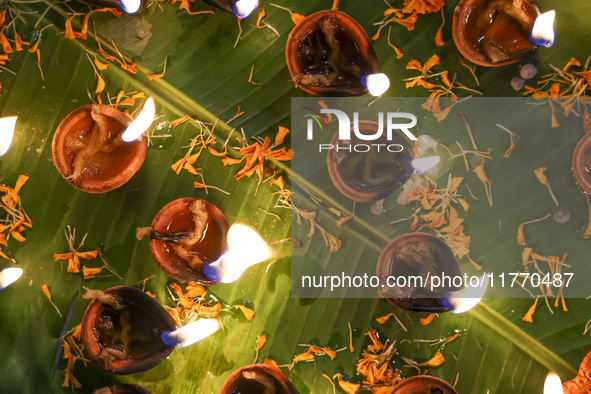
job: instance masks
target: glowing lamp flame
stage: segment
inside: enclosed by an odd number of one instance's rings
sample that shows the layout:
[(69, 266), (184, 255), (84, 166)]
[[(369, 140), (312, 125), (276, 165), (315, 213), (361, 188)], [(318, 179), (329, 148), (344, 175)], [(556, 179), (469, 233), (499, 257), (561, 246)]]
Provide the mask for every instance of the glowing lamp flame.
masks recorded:
[(361, 78), (361, 82), (366, 91), (370, 94), (374, 96), (380, 96), (388, 90), (390, 86), (390, 81), (386, 74), (382, 73), (376, 73), (374, 74), (366, 74)]
[(13, 283), (20, 278), (24, 271), (20, 268), (7, 268), (0, 271), (0, 290), (4, 289)]
[(420, 175), (426, 172), (432, 168), (440, 162), (440, 156), (432, 156), (430, 157), (420, 158), (412, 160), (411, 163), (412, 166), (415, 170), (416, 175)]
[(258, 0), (236, 0), (232, 6), (236, 17), (241, 18), (245, 18), (249, 16), (258, 5)]
[(7, 152), (11, 145), (15, 129), (17, 117), (13, 116), (9, 117), (0, 118), (0, 156), (3, 156)]
[(140, 10), (141, 4), (141, 0), (119, 0), (120, 5), (121, 7), (126, 13), (131, 14), (135, 13)]
[(142, 110), (135, 120), (125, 129), (121, 135), (121, 138), (126, 142), (131, 142), (136, 140), (149, 128), (153, 121), (155, 116), (155, 106), (154, 101), (150, 96), (147, 100)]
[(553, 25), (555, 17), (555, 11), (551, 10), (538, 16), (535, 21), (532, 30), (530, 34), (530, 41), (535, 45), (542, 45), (546, 47), (550, 47), (554, 44), (555, 35)]
[(489, 274), (485, 274), (480, 278), (478, 280), (478, 285), (473, 287), (469, 286), (465, 287), (460, 290), (451, 293), (449, 297), (442, 299), (442, 305), (454, 314), (460, 314), (466, 312), (471, 309), (479, 303), (483, 297), (488, 287), (489, 278)]
[(247, 226), (239, 224), (235, 224), (230, 227), (227, 235), (228, 251), (216, 261), (210, 264), (204, 265), (203, 271), (206, 277), (210, 280), (215, 282), (230, 283), (236, 281), (248, 267), (266, 260), (271, 257), (271, 251), (269, 247), (257, 232)]
[(553, 372), (549, 372), (546, 377), (544, 385), (544, 389), (543, 394), (562, 394), (564, 393), (561, 380), (557, 374)]
[(162, 334), (161, 339), (168, 346), (174, 348), (181, 348), (189, 346), (209, 336), (217, 331), (221, 328), (221, 322), (217, 319), (201, 319), (190, 323), (174, 331), (167, 331)]

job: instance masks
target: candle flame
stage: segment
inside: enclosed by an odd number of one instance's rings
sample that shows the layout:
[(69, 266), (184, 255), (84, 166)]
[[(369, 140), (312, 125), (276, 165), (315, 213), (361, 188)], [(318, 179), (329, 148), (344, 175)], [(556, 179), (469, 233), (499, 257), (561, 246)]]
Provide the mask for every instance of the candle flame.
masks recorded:
[(227, 235), (228, 251), (216, 261), (210, 264), (204, 265), (204, 274), (211, 280), (215, 282), (230, 283), (236, 281), (248, 267), (266, 260), (271, 257), (271, 250), (266, 243), (258, 233), (249, 227), (241, 224), (235, 224), (230, 227)]
[(416, 175), (420, 175), (426, 172), (435, 166), (440, 162), (440, 156), (430, 156), (432, 157), (419, 158), (412, 160), (411, 163), (412, 167), (415, 169)]
[(174, 348), (181, 348), (189, 346), (205, 338), (218, 331), (221, 327), (221, 322), (217, 319), (201, 319), (190, 323), (174, 331), (167, 331), (162, 334), (161, 339), (168, 346)]
[(551, 47), (554, 43), (555, 35), (553, 25), (555, 17), (555, 11), (551, 10), (538, 16), (535, 21), (531, 32), (530, 41), (535, 45), (542, 45), (547, 47)]
[[(460, 314), (466, 312), (476, 306), (482, 299), (488, 287), (489, 278), (490, 274), (484, 274), (480, 279), (479, 277), (477, 286), (468, 286), (450, 294), (452, 295), (442, 300), (443, 305), (451, 312), (455, 314)], [(470, 280), (468, 284), (472, 283)]]
[(374, 74), (367, 74), (363, 76), (361, 80), (362, 84), (369, 94), (376, 96), (380, 96), (388, 90), (390, 86), (390, 81), (387, 75), (383, 73), (376, 73)]
[(4, 289), (13, 283), (20, 278), (23, 273), (23, 269), (14, 267), (16, 268), (7, 268), (0, 271), (0, 290)]
[(131, 142), (137, 139), (149, 128), (153, 121), (155, 116), (155, 106), (153, 98), (149, 97), (147, 100), (142, 110), (135, 120), (125, 129), (121, 135), (121, 138), (126, 142)]
[(564, 393), (561, 380), (557, 374), (553, 372), (549, 372), (546, 377), (544, 385), (544, 389), (543, 394), (562, 394)]
[(237, 17), (242, 19), (248, 17), (258, 5), (258, 0), (238, 0), (233, 3), (233, 9), (236, 16)]
[(140, 9), (141, 5), (141, 0), (119, 0), (121, 6), (126, 13), (131, 14), (135, 13)]
[(7, 152), (11, 145), (15, 129), (17, 117), (15, 116), (0, 118), (0, 156), (2, 156)]

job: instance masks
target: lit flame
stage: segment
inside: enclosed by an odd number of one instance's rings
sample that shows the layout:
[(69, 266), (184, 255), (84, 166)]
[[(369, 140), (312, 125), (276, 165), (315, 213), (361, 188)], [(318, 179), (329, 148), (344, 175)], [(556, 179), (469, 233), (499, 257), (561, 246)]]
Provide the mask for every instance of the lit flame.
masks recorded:
[(485, 274), (480, 278), (478, 280), (478, 285), (473, 287), (469, 286), (463, 288), (450, 294), (452, 295), (442, 300), (443, 305), (451, 312), (455, 314), (461, 314), (471, 309), (479, 303), (483, 297), (488, 287), (489, 277), (490, 274)]
[(417, 175), (421, 175), (432, 168), (440, 162), (440, 156), (430, 156), (432, 157), (419, 158), (412, 160), (411, 163), (412, 166), (415, 170)]
[(551, 47), (553, 45), (555, 36), (553, 25), (555, 17), (555, 11), (551, 10), (538, 16), (535, 21), (532, 29), (530, 37), (530, 41), (535, 45), (542, 45), (547, 47)]
[(240, 18), (244, 18), (248, 17), (257, 6), (258, 4), (258, 0), (238, 0), (233, 3), (233, 9), (236, 17)]
[(155, 116), (155, 106), (154, 101), (151, 97), (147, 99), (142, 110), (135, 120), (125, 129), (121, 135), (121, 138), (126, 142), (131, 142), (136, 140), (149, 128), (153, 121)]
[(9, 117), (0, 118), (0, 156), (2, 156), (7, 152), (11, 145), (15, 129), (17, 117), (13, 116)]
[(216, 261), (210, 264), (206, 264), (203, 269), (205, 275), (209, 279), (215, 282), (230, 283), (236, 281), (248, 267), (266, 260), (271, 257), (271, 249), (257, 232), (247, 226), (239, 224), (235, 224), (230, 227), (227, 235), (228, 251)]
[(221, 328), (221, 322), (217, 319), (201, 319), (190, 323), (174, 331), (167, 331), (162, 334), (161, 339), (168, 346), (174, 348), (181, 348), (189, 346), (209, 336), (217, 331)]
[(0, 271), (0, 290), (4, 289), (13, 283), (20, 278), (24, 271), (20, 268), (7, 268)]
[(562, 394), (564, 393), (561, 380), (557, 374), (553, 372), (549, 372), (545, 380), (543, 394)]
[(361, 80), (362, 84), (369, 94), (376, 96), (380, 96), (388, 90), (390, 86), (390, 81), (386, 74), (382, 73), (376, 73), (374, 74), (367, 74), (363, 76)]
[(141, 0), (119, 0), (121, 6), (125, 12), (131, 14), (135, 13), (140, 9), (141, 5)]

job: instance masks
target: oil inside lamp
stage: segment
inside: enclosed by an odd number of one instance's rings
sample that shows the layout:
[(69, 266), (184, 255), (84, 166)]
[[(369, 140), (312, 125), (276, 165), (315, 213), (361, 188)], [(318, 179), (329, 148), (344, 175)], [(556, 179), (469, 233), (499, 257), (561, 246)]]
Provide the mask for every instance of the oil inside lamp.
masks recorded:
[(543, 394), (563, 394), (564, 392), (562, 385), (561, 379), (557, 374), (553, 372), (549, 372), (546, 377), (544, 385), (544, 389)]
[(181, 348), (189, 346), (205, 338), (221, 329), (221, 322), (217, 319), (201, 319), (190, 323), (176, 330), (164, 332), (161, 336), (162, 341), (168, 346), (174, 348)]
[(538, 45), (542, 45), (546, 47), (550, 47), (553, 45), (555, 36), (553, 26), (554, 21), (555, 17), (555, 11), (551, 10), (539, 16), (536, 20), (532, 29), (530, 36), (530, 40), (533, 44)]
[(450, 384), (443, 380), (433, 376), (425, 375), (419, 375), (404, 379), (391, 390), (387, 394), (457, 394), (457, 392)]
[(578, 142), (573, 152), (572, 159), (572, 164), (573, 174), (577, 183), (586, 193), (591, 194), (591, 133), (587, 133)]
[(7, 152), (11, 145), (15, 129), (17, 117), (15, 116), (0, 118), (0, 156), (3, 156)]
[(432, 156), (430, 157), (418, 158), (411, 161), (411, 165), (415, 170), (415, 175), (420, 175), (426, 172), (437, 165), (440, 161), (440, 156)]
[(155, 106), (154, 101), (152, 97), (149, 97), (146, 101), (140, 113), (132, 123), (123, 131), (121, 135), (121, 139), (126, 142), (131, 142), (136, 140), (149, 128), (152, 123), (154, 119), (155, 113)]
[(244, 272), (249, 267), (266, 260), (271, 257), (271, 250), (266, 243), (258, 233), (249, 227), (241, 224), (235, 224), (230, 227), (227, 235), (228, 251), (224, 254), (216, 261), (203, 267), (203, 271), (206, 277), (213, 282), (230, 283), (236, 281)]
[(14, 267), (9, 268), (0, 269), (0, 291), (3, 290), (10, 285), (20, 278), (24, 271), (20, 268)]
[(361, 82), (366, 91), (373, 96), (380, 96), (388, 90), (390, 86), (390, 81), (386, 74), (382, 73), (375, 73), (371, 74), (367, 74), (362, 77)]
[(126, 13), (131, 14), (138, 12), (141, 7), (142, 3), (141, 0), (120, 0), (119, 2), (121, 7)]
[(449, 293), (446, 297), (442, 299), (442, 305), (451, 312), (455, 314), (460, 314), (466, 312), (476, 306), (482, 299), (488, 287), (489, 275), (486, 274), (478, 280), (478, 285), (473, 287), (471, 286), (467, 286), (457, 291)]
[(276, 367), (265, 364), (251, 364), (238, 369), (228, 376), (220, 389), (219, 394), (300, 394), (294, 386), (281, 370)]

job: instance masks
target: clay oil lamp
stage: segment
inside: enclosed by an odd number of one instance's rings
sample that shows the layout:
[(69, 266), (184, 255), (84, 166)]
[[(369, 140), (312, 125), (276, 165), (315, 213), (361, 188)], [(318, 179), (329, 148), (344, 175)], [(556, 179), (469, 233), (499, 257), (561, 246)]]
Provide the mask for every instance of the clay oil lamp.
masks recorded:
[(573, 153), (572, 160), (572, 167), (574, 176), (577, 183), (587, 194), (591, 194), (591, 133), (586, 133), (577, 144)]
[(316, 12), (300, 21), (293, 29), (288, 37), (286, 49), (286, 57), (287, 65), (293, 80), (298, 87), (311, 94), (327, 96), (359, 96), (368, 93), (378, 96), (384, 93), (389, 87), (390, 83), (388, 77), (378, 71), (378, 60), (370, 40), (363, 28), (353, 18), (333, 7), (333, 9)]
[(150, 250), (153, 257), (163, 271), (169, 275), (180, 280), (197, 283), (207, 286), (216, 283), (229, 283), (237, 280), (248, 267), (268, 259), (271, 255), (271, 250), (258, 233), (249, 227), (241, 224), (229, 225), (223, 213), (213, 204), (201, 199), (189, 197), (172, 201), (159, 211), (152, 223), (151, 227), (138, 228), (136, 238), (140, 239), (147, 235), (150, 237)]
[(16, 124), (17, 116), (12, 116), (10, 117), (6, 117), (0, 118), (0, 157), (6, 154), (11, 145), (13, 138)]
[(225, 381), (218, 394), (297, 394), (299, 393), (288, 378), (284, 375), (282, 371), (276, 367), (264, 364), (253, 364), (241, 368), (233, 372)]
[[(356, 133), (352, 133), (351, 140), (340, 140), (338, 131), (332, 138), (327, 155), (327, 166), (329, 175), (336, 188), (345, 196), (355, 201), (362, 202), (372, 202), (384, 199), (402, 187), (414, 173), (419, 175), (430, 169), (440, 161), (439, 156), (426, 157), (415, 159), (412, 147), (402, 135), (397, 132), (392, 132), (392, 139), (388, 141), (383, 131), (378, 139), (369, 144), (358, 137)], [(371, 121), (359, 121), (356, 126), (351, 124), (351, 129), (357, 127), (359, 132), (363, 135), (377, 135), (379, 128), (378, 123)]]
[(258, 4), (258, 0), (202, 0), (204, 3), (233, 14), (238, 18), (245, 18), (249, 16), (256, 8)]
[(22, 269), (17, 267), (3, 268), (0, 264), (0, 291), (11, 285), (21, 277), (23, 273)]
[[(439, 313), (450, 311), (454, 313), (463, 313), (475, 306), (483, 296), (488, 286), (488, 275), (478, 281), (478, 287), (464, 287), (464, 282), (448, 281), (442, 280), (437, 283), (432, 283), (438, 278), (442, 278), (444, 273), (446, 277), (455, 278), (462, 278), (462, 274), (451, 250), (444, 241), (430, 234), (419, 232), (415, 232), (399, 236), (386, 245), (379, 256), (377, 266), (377, 275), (382, 285), (379, 291), (381, 297), (386, 298), (388, 302), (402, 309), (417, 312)], [(422, 285), (413, 280), (417, 277), (421, 277), (423, 281)], [(389, 279), (396, 282), (388, 284)]]
[(402, 380), (399, 384), (397, 384), (389, 394), (457, 394), (457, 391), (448, 383), (436, 377), (425, 375), (419, 375)]
[(189, 197), (174, 200), (162, 208), (154, 218), (150, 227), (138, 229), (138, 240), (148, 234), (150, 238), (150, 251), (154, 259), (162, 270), (168, 275), (180, 280), (209, 285), (213, 283), (203, 274), (203, 267), (207, 264), (217, 261), (223, 253), (227, 251), (227, 237), (229, 226), (225, 216), (217, 206), (205, 200)]
[(132, 384), (119, 384), (108, 387), (105, 387), (95, 390), (93, 394), (152, 394), (147, 390), (140, 386)]
[(84, 297), (92, 300), (86, 310), (82, 320), (82, 339), (90, 359), (99, 367), (112, 373), (124, 375), (143, 372), (154, 367), (167, 358), (174, 348), (188, 346), (216, 332), (221, 326), (217, 319), (201, 319), (179, 328), (165, 309), (148, 295), (137, 289), (124, 286), (117, 286), (104, 291), (96, 290), (88, 290)]
[(454, 12), (452, 31), (454, 41), (459, 51), (470, 61), (476, 64), (486, 66), (500, 66), (516, 62), (533, 54), (541, 45), (549, 47), (554, 43), (553, 23), (556, 12), (552, 11), (542, 14), (535, 0), (461, 0)]
[(591, 390), (591, 350), (584, 358), (581, 363), (577, 374), (573, 379), (562, 383), (560, 378), (556, 373), (552, 372), (548, 373), (545, 381), (543, 394), (588, 394)]
[(90, 104), (78, 108), (65, 117), (58, 127), (53, 137), (52, 150), (54, 164), (64, 179), (77, 189), (90, 193), (103, 193), (118, 188), (130, 180), (143, 164), (146, 153), (146, 143), (141, 135), (151, 125), (155, 113), (153, 99), (148, 99), (142, 111), (133, 122), (122, 112), (110, 106), (99, 104)]

